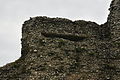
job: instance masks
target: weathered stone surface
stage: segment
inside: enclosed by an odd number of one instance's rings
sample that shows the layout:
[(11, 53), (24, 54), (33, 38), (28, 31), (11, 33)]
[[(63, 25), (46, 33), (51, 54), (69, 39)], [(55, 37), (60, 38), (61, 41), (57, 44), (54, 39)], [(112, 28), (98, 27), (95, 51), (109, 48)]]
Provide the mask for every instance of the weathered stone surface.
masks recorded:
[(22, 43), (21, 58), (16, 61), (12, 63), (8, 64), (3, 67), (0, 68), (0, 80), (120, 80), (120, 34), (119, 30), (120, 26), (120, 19), (119, 21), (120, 15), (119, 16), (120, 8), (120, 1), (118, 0), (113, 0), (111, 4), (110, 11), (110, 13), (108, 17), (108, 21), (105, 24), (99, 25), (94, 22), (80, 20), (78, 21), (72, 21), (67, 19), (61, 18), (36, 17), (32, 18), (24, 23), (22, 29), (22, 40), (21, 38)]

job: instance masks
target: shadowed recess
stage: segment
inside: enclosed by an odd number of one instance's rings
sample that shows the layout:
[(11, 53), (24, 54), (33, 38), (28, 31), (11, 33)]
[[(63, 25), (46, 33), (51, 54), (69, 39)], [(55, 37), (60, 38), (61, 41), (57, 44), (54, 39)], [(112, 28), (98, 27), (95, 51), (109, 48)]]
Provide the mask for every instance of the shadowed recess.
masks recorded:
[(65, 34), (50, 33), (42, 32), (41, 33), (42, 35), (46, 37), (55, 38), (61, 38), (72, 41), (77, 41), (75, 42), (80, 41), (81, 41), (87, 38), (87, 36), (83, 34), (78, 36), (78, 35)]

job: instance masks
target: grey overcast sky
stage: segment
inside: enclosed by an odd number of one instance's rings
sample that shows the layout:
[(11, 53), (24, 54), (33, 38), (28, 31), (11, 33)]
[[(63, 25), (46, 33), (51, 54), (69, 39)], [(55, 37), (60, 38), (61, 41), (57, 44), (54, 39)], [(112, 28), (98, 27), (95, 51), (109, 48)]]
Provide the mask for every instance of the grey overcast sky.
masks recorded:
[(2, 66), (6, 64), (14, 61), (20, 57), (21, 55), (21, 40), (20, 42), (21, 36), (21, 31), (22, 25), (24, 21), (29, 19), (29, 17), (42, 16), (54, 17), (58, 17), (67, 18), (73, 20), (80, 20), (93, 21), (99, 23), (97, 24), (101, 24), (107, 21), (107, 16), (109, 12), (108, 10), (111, 0), (0, 0), (0, 66)]

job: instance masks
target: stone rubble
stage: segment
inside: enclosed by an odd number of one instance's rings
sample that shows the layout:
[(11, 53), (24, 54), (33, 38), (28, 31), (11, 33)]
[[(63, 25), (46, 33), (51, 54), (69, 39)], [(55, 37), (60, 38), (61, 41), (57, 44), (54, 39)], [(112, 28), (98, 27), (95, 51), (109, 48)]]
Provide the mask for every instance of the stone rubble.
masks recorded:
[(97, 23), (83, 20), (73, 21), (67, 19), (61, 18), (51, 18), (43, 16), (30, 18), (30, 19), (24, 22), (22, 29), (22, 37), (21, 41), (22, 43), (21, 56), (19, 59), (12, 63), (6, 65), (0, 68), (0, 80), (120, 80), (120, 27), (120, 0), (113, 0), (110, 6), (110, 13), (108, 17), (108, 20), (105, 24), (99, 25)]

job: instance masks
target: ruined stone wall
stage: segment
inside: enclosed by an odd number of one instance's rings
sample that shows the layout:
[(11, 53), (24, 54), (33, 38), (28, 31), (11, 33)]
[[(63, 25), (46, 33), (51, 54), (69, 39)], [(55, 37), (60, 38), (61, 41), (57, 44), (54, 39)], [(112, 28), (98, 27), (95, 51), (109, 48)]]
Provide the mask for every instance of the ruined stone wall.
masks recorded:
[(113, 40), (120, 39), (120, 1), (118, 0), (113, 0), (110, 6), (109, 11), (110, 9), (110, 15), (109, 13), (108, 20), (109, 26), (111, 29), (111, 37)]
[(120, 1), (118, 0), (114, 0), (111, 5), (110, 12), (108, 19), (108, 20), (105, 24), (99, 25), (94, 22), (80, 20), (76, 21), (72, 21), (67, 19), (61, 18), (38, 17), (31, 18), (28, 20), (24, 22), (22, 29), (22, 40), (21, 38), (22, 46), (21, 55), (20, 59), (1, 68), (0, 69), (0, 80), (120, 80), (120, 44), (119, 35), (120, 37), (119, 28), (119, 13)]

